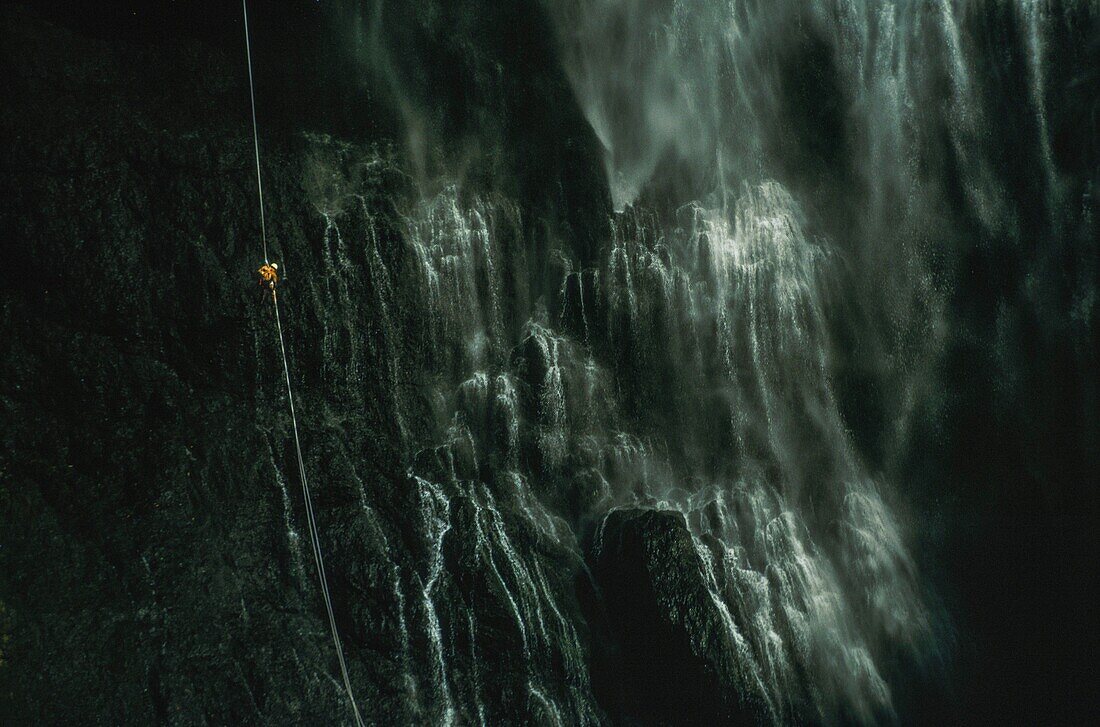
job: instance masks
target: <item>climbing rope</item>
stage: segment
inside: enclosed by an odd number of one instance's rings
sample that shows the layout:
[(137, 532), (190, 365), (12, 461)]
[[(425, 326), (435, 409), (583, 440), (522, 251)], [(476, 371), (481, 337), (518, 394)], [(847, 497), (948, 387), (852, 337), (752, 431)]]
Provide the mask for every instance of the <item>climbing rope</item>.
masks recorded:
[[(311, 544), (322, 594), (344, 686), (348, 696), (356, 724), (360, 727), (364, 725), (352, 689), (332, 604), (331, 595), (328, 586), (319, 534), (303, 457), (293, 395), (289, 366), (275, 284), (273, 279), (270, 285), (276, 321), (290, 414), (292, 421), (295, 448)], [(249, 76), (258, 192), (265, 267), (269, 265), (265, 225), (255, 102), (247, 11), (247, 0), (242, 0)]]
[(248, 69), (254, 144), (255, 160), (257, 176), (257, 181), (264, 263), (269, 264), (262, 186), (262, 176), (260, 170), (260, 160), (254, 86), (252, 69), (247, 9), (247, 0), (242, 0), (246, 46), (246, 53), (248, 60)]
[(272, 292), (290, 412), (292, 419), (295, 448), (303, 494), (311, 543), (330, 628), (342, 676), (344, 687), (348, 695), (357, 725), (362, 727), (363, 723), (353, 693), (334, 614), (331, 597), (328, 587), (320, 541), (313, 505), (301, 448), (287, 355), (284, 340), (276, 292), (273, 288)]

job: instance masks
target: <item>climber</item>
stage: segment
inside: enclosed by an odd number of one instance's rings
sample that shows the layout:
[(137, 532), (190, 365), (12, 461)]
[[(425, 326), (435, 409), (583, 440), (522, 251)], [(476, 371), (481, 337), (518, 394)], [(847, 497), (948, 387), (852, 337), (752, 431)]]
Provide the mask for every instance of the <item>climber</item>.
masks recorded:
[(260, 285), (266, 284), (268, 288), (274, 291), (278, 280), (278, 267), (277, 263), (265, 263), (257, 270), (261, 277)]

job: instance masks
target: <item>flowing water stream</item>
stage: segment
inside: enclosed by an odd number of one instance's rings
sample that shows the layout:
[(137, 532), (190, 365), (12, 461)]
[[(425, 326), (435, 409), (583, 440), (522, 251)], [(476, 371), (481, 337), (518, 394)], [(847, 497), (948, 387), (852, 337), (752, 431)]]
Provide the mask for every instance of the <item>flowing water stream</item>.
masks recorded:
[[(403, 625), (424, 630), (429, 650), (406, 661), (428, 661), (409, 677), (433, 722), (492, 721), (484, 697), (486, 664), (478, 646), (485, 631), (513, 631), (534, 718), (549, 725), (600, 721), (588, 675), (590, 656), (572, 598), (545, 575), (546, 558), (563, 562), (572, 577), (590, 578), (585, 558), (600, 552), (606, 513), (640, 508), (676, 513), (694, 548), (681, 567), (695, 569), (720, 626), (706, 646), (728, 655), (725, 686), (765, 722), (881, 721), (895, 715), (892, 680), (906, 669), (934, 669), (950, 652), (949, 628), (912, 555), (913, 534), (893, 464), (907, 445), (909, 420), (942, 350), (947, 287), (936, 259), (949, 222), (936, 212), (948, 203), (930, 147), (942, 142), (954, 156), (966, 202), (986, 230), (1013, 235), (1014, 211), (981, 136), (993, 111), (974, 68), (981, 59), (972, 36), (981, 3), (821, 1), (816, 3), (689, 0), (564, 0), (546, 3), (573, 94), (604, 150), (604, 169), (615, 208), (605, 249), (587, 261), (565, 242), (532, 259), (520, 209), (505, 197), (464, 191), (460, 183), (443, 184), (403, 211), (400, 249), (383, 255), (365, 204), (366, 232), (354, 241), (341, 234), (341, 216), (326, 213), (325, 253), (342, 307), (349, 308), (346, 245), (367, 247), (377, 341), (393, 365), (384, 373), (419, 504), (426, 559), (422, 572), (395, 576)], [(1043, 51), (1049, 26), (1067, 21), (1044, 3), (1020, 2), (1001, 10), (1019, 45), (1043, 189), (1058, 198), (1045, 106)], [(842, 347), (843, 317), (855, 308), (876, 322), (860, 362), (886, 409), (883, 454), (870, 461), (855, 438), (835, 382), (850, 359)], [(359, 377), (355, 348), (339, 354), (339, 334), (326, 328), (326, 358)], [(476, 569), (494, 607), (487, 614), (458, 593)], [(413, 433), (404, 418), (409, 397), (425, 400), (433, 420)], [(469, 539), (469, 561), (445, 555), (451, 538)], [(460, 674), (451, 661), (464, 648), (478, 669)]]

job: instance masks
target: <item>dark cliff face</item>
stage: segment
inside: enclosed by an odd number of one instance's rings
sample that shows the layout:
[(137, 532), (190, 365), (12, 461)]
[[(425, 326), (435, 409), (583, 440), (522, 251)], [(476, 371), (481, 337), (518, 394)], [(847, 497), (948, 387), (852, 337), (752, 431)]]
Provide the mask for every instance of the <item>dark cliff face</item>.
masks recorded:
[[(4, 651), (2, 717), (6, 723), (340, 723), (348, 718), (310, 560), (270, 300), (256, 283), (260, 249), (245, 70), (237, 57), (193, 41), (115, 43), (52, 25), (21, 9), (5, 9), (3, 138), (8, 152), (2, 181), (4, 446)], [(447, 499), (405, 474), (399, 427), (424, 440), (433, 435), (426, 395), (393, 398), (412, 385), (396, 366), (446, 368), (452, 351), (430, 350), (428, 313), (415, 296), (398, 208), (412, 198), (410, 182), (368, 137), (356, 146), (299, 131), (317, 116), (280, 108), (270, 93), (262, 143), (272, 254), (284, 271), (283, 310), (307, 455), (339, 623), (366, 718), (411, 723), (480, 717), (465, 710), (480, 702), (485, 718), (528, 721), (545, 709), (517, 673), (544, 671), (553, 703), (594, 710), (592, 699), (569, 696), (566, 676), (585, 667), (576, 636), (544, 636), (545, 665), (534, 664), (533, 645), (511, 620), (508, 591), (532, 576), (487, 564), (505, 548), (540, 568), (537, 587), (561, 604), (553, 629), (579, 629), (571, 592), (575, 565), (559, 544), (502, 522), (513, 517), (508, 494), (472, 492)], [(466, 615), (478, 605), (477, 643)], [(430, 581), (439, 608), (420, 600)], [(393, 281), (369, 273), (382, 265), (393, 272)], [(448, 633), (448, 644), (432, 643), (432, 633)], [(450, 528), (469, 536), (441, 540)], [(596, 180), (589, 200), (601, 199)]]
[[(197, 46), (114, 48), (35, 21), (24, 13), (5, 11), (5, 74), (10, 92), (2, 115), (7, 156), (3, 178), (5, 483), (4, 595), (13, 617), (3, 677), (3, 718), (10, 723), (97, 722), (240, 722), (266, 713), (304, 721), (331, 721), (344, 707), (324, 676), (329, 664), (323, 622), (316, 617), (316, 595), (294, 558), (302, 544), (286, 542), (284, 518), (299, 518), (297, 498), (284, 502), (274, 482), (286, 465), (288, 426), (274, 357), (255, 355), (276, 345), (269, 308), (251, 278), (259, 256), (240, 73), (224, 57)], [(279, 214), (271, 218), (275, 240), (321, 235), (323, 224), (300, 195), (303, 142), (271, 137), (266, 181)], [(313, 450), (311, 463), (346, 469), (350, 451), (378, 477), (394, 459), (379, 415), (357, 410), (358, 437), (342, 454)], [(381, 547), (376, 534), (354, 539), (356, 553), (332, 547), (341, 593), (370, 589), (374, 577), (364, 548)], [(304, 280), (313, 254), (304, 245), (286, 265)], [(289, 334), (292, 350), (310, 349), (308, 328), (296, 325)], [(323, 508), (353, 497), (347, 488), (325, 489)], [(299, 633), (301, 641), (284, 650), (275, 645), (288, 633)], [(362, 528), (336, 516), (329, 532)], [(386, 606), (370, 609), (372, 621), (385, 621)], [(307, 411), (313, 407), (308, 383), (301, 392)], [(350, 622), (358, 617), (349, 607), (339, 615)], [(301, 301), (291, 317), (306, 315)]]
[[(1071, 3), (1035, 20), (1016, 8), (967, 4), (947, 33), (945, 6), (908, 15), (883, 11), (863, 38), (847, 14), (778, 4), (736, 16), (746, 35), (730, 47), (718, 4), (375, 3), (257, 7), (254, 34), (270, 256), (282, 267), (281, 310), (332, 597), (359, 706), (369, 723), (703, 724), (912, 722), (972, 714), (1078, 719), (1094, 708), (1079, 663), (1096, 644), (1089, 603), (1096, 429), (1096, 12)], [(262, 261), (247, 88), (237, 10), (46, 5), (0, 9), (0, 250), (0, 722), (7, 724), (351, 724), (313, 568), (271, 303), (253, 273)], [(851, 47), (865, 85), (849, 85)], [(926, 40), (909, 59), (905, 32)]]
[(609, 515), (594, 546), (594, 573), (599, 585), (603, 608), (614, 617), (608, 618), (606, 643), (613, 645), (598, 670), (608, 681), (601, 697), (628, 721), (668, 724), (753, 724), (752, 711), (741, 705), (739, 695), (727, 686), (737, 683), (737, 665), (730, 656), (721, 614), (701, 578), (704, 568), (683, 520), (677, 513), (646, 510), (642, 511), (616, 511)]

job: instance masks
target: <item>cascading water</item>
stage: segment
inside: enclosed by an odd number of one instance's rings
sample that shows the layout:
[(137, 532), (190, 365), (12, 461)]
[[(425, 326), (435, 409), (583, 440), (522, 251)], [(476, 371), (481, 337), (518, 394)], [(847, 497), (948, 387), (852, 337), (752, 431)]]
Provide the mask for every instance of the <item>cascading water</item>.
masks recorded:
[[(1008, 655), (1060, 685), (1076, 673), (1043, 651), (1047, 633), (1079, 635), (1056, 607), (1060, 571), (1080, 572), (1070, 526), (1090, 512), (1064, 483), (1094, 438), (1096, 285), (1095, 214), (1095, 123), (1097, 3), (1026, 0), (543, 0), (539, 3), (351, 0), (309, 5), (310, 21), (285, 26), (324, 38), (297, 73), (309, 88), (281, 96), (271, 31), (291, 10), (265, 9), (255, 36), (265, 203), (304, 455), (349, 679), (370, 724), (870, 724), (948, 721), (1044, 701), (1039, 678), (1013, 680)], [(236, 133), (234, 66), (184, 42), (124, 52), (3, 9), (15, 111), (0, 111), (18, 174), (0, 178), (0, 218), (27, 246), (9, 267), (40, 273), (0, 285), (5, 423), (0, 472), (26, 481), (0, 491), (13, 517), (0, 556), (20, 588), (0, 590), (0, 722), (14, 713), (38, 722), (335, 723), (349, 716), (301, 537), (305, 523), (287, 459), (290, 435), (267, 292), (237, 274), (253, 266), (254, 198), (250, 136)], [(185, 83), (211, 98), (194, 110), (159, 89)], [(93, 71), (76, 73), (60, 58), (72, 42), (89, 52)], [(37, 668), (6, 668), (9, 629), (15, 655)], [(1038, 511), (1054, 512), (1058, 527), (1033, 528)], [(91, 128), (111, 130), (103, 145), (89, 143)]]
[[(768, 720), (830, 719), (844, 713), (866, 722), (891, 713), (890, 692), (874, 656), (887, 642), (917, 656), (934, 647), (929, 616), (897, 523), (853, 450), (830, 384), (826, 311), (837, 258), (825, 241), (809, 239), (793, 196), (775, 181), (745, 188), (727, 211), (691, 204), (676, 212), (677, 227), (665, 230), (654, 216), (629, 211), (617, 219), (605, 261), (596, 270), (564, 265), (556, 300), (524, 305), (537, 313), (509, 335), (501, 313), (506, 289), (520, 289), (500, 276), (508, 268), (493, 238), (498, 211), (482, 200), (464, 200), (453, 187), (411, 210), (395, 267), (410, 271), (419, 310), (403, 312), (407, 320), (422, 316), (431, 334), (401, 372), (432, 372), (422, 393), (435, 417), (419, 449), (410, 448), (409, 486), (416, 488), (425, 568), (405, 581), (418, 597), (406, 599), (396, 576), (401, 623), (421, 629), (427, 652), (405, 663), (417, 694), (432, 721), (492, 720), (480, 673), (456, 674), (451, 664), (457, 648), (477, 654), (480, 634), (491, 618), (458, 595), (464, 564), (445, 557), (447, 541), (465, 530), (491, 599), (518, 636), (516, 661), (527, 674), (531, 714), (546, 723), (599, 721), (589, 683), (587, 648), (577, 635), (575, 608), (566, 606), (545, 575), (540, 549), (550, 547), (573, 564), (566, 572), (585, 573), (583, 553), (567, 522), (599, 521), (601, 511), (643, 507), (682, 513), (695, 548), (687, 567), (696, 567), (725, 633), (716, 636), (734, 663), (729, 686)], [(374, 284), (383, 345), (402, 338), (390, 314), (391, 283)], [(325, 217), (326, 241), (338, 256), (344, 244), (337, 218)], [(387, 269), (372, 251), (372, 272)], [(368, 250), (378, 235), (368, 223)]]
[[(436, 422), (431, 431), (410, 444), (412, 478), (431, 493), (429, 513), (472, 507), (469, 521), (428, 513), (425, 522), (447, 522), (434, 543), (432, 585), (444, 577), (443, 540), (469, 526), (499, 608), (515, 623), (537, 719), (550, 722), (596, 719), (587, 687), (562, 693), (540, 675), (541, 653), (570, 633), (568, 669), (580, 679), (588, 670), (586, 648), (541, 572), (540, 556), (514, 544), (513, 527), (539, 527), (581, 567), (582, 546), (560, 534), (617, 510), (654, 509), (679, 513), (694, 545), (688, 567), (696, 568), (724, 633), (712, 635), (733, 665), (726, 686), (759, 719), (780, 722), (889, 719), (895, 713), (891, 682), (903, 662), (925, 670), (946, 656), (945, 624), (920, 579), (888, 466), (868, 464), (854, 440), (836, 390), (838, 315), (854, 306), (871, 306), (881, 321), (872, 341), (872, 374), (894, 408), (887, 460), (905, 446), (908, 417), (941, 348), (945, 290), (930, 257), (941, 190), (916, 162), (939, 129), (922, 118), (922, 103), (945, 81), (955, 101), (942, 130), (958, 155), (969, 201), (990, 230), (1010, 223), (1002, 187), (974, 146), (985, 114), (962, 24), (971, 8), (952, 4), (819, 2), (547, 2), (577, 101), (604, 147), (606, 176), (617, 208), (606, 249), (587, 265), (562, 244), (542, 264), (524, 255), (518, 209), (448, 187), (406, 212), (405, 248), (429, 338), (419, 363)], [(1034, 113), (1045, 141), (1041, 53), (1044, 10), (1022, 2)], [(442, 692), (457, 630), (475, 647), (483, 616), (470, 610), (457, 619), (430, 620)], [(820, 110), (799, 86), (799, 63), (829, 68), (809, 71), (839, 98), (823, 97)], [(490, 714), (476, 685), (468, 692), (476, 705), (455, 708), (482, 721)], [(838, 138), (839, 123), (855, 126), (859, 132)], [(513, 514), (502, 515), (495, 497), (505, 498)], [(601, 524), (592, 551), (600, 553)]]

